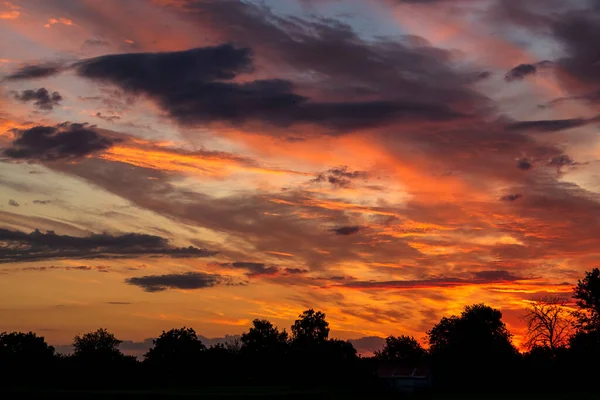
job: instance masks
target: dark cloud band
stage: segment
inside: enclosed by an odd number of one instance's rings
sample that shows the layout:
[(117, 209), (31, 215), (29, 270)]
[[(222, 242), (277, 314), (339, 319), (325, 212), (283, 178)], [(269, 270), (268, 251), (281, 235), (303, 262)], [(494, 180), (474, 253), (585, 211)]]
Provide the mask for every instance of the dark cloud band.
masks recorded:
[(204, 249), (193, 247), (176, 247), (171, 245), (167, 239), (158, 236), (134, 233), (129, 233), (120, 235), (102, 234), (95, 234), (85, 237), (77, 237), (65, 235), (59, 235), (53, 232), (44, 233), (37, 230), (28, 234), (23, 232), (4, 229), (0, 229), (0, 263), (27, 262), (62, 259), (89, 259), (143, 257), (143, 256), (156, 257), (161, 256), (194, 258), (213, 256), (214, 252)]

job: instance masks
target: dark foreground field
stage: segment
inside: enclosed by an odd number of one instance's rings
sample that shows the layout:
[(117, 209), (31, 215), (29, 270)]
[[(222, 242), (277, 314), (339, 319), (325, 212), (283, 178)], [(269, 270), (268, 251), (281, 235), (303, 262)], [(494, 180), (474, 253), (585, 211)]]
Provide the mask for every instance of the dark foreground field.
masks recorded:
[(365, 393), (361, 394), (343, 391), (335, 391), (326, 389), (318, 390), (300, 390), (281, 387), (233, 387), (229, 388), (220, 387), (200, 390), (141, 390), (107, 391), (73, 390), (32, 391), (26, 390), (0, 391), (0, 398), (5, 399), (67, 399), (114, 400), (137, 399), (203, 399), (207, 400), (248, 399), (308, 399), (312, 400), (321, 399), (365, 399), (384, 400), (397, 398), (397, 396), (385, 393)]
[(0, 391), (0, 399), (65, 399), (100, 400), (149, 399), (201, 399), (206, 400), (245, 399), (308, 399), (349, 400), (360, 399), (387, 400), (395, 399), (418, 400), (529, 400), (537, 399), (550, 400), (600, 400), (600, 394), (575, 393), (565, 394), (539, 394), (523, 393), (501, 394), (484, 393), (478, 394), (436, 394), (406, 395), (386, 393), (356, 393), (325, 389), (319, 390), (298, 390), (281, 387), (235, 387), (231, 388), (220, 387), (207, 389), (190, 391), (184, 390), (171, 390), (165, 391), (157, 390), (149, 391), (143, 390), (109, 391), (73, 390), (65, 391), (56, 390), (48, 391), (34, 391), (26, 390)]

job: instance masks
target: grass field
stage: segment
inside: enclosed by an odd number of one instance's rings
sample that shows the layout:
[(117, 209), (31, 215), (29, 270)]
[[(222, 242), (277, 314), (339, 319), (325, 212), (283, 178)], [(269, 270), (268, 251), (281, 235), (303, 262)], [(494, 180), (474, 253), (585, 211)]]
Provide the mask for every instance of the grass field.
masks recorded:
[(358, 393), (334, 391), (325, 389), (321, 390), (296, 390), (283, 387), (217, 387), (198, 390), (170, 390), (166, 391), (156, 390), (131, 390), (115, 391), (67, 390), (37, 391), (22, 390), (7, 392), (0, 391), (0, 396), (3, 400), (14, 399), (45, 399), (52, 398), (70, 400), (68, 399), (113, 400), (136, 399), (195, 399), (212, 400), (241, 399), (304, 399), (315, 400), (319, 399), (338, 400), (352, 400), (356, 399), (379, 400), (397, 399), (408, 400), (530, 400), (538, 399), (549, 400), (600, 400), (600, 394), (534, 394), (527, 393), (499, 394), (437, 394), (431, 394), (415, 396), (409, 396), (398, 394), (390, 394)]

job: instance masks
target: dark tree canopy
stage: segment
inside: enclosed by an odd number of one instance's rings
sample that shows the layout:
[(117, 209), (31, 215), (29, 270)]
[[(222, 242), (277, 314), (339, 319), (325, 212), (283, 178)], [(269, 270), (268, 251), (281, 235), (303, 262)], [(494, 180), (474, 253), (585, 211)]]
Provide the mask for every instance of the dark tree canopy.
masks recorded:
[(0, 363), (11, 363), (15, 362), (24, 363), (44, 363), (52, 361), (55, 352), (54, 347), (49, 345), (45, 342), (44, 337), (38, 336), (32, 332), (27, 333), (17, 332), (7, 333), (0, 333)]
[(353, 345), (348, 341), (341, 340), (337, 339), (330, 339), (324, 342), (325, 351), (330, 359), (340, 362), (344, 362), (354, 360), (357, 358), (357, 352)]
[(466, 306), (460, 317), (455, 316), (444, 318), (428, 332), (431, 353), (452, 352), (456, 351), (463, 353), (477, 354), (483, 351), (511, 353), (517, 353), (512, 343), (512, 336), (502, 320), (502, 313), (498, 310), (482, 304)]
[(589, 272), (587, 272), (583, 280), (579, 280), (575, 288), (573, 297), (576, 299), (576, 303), (581, 311), (575, 315), (578, 317), (580, 328), (587, 330), (600, 330), (600, 269), (596, 268)]
[(122, 341), (116, 338), (115, 335), (100, 327), (98, 330), (81, 335), (75, 336), (73, 343), (75, 357), (103, 360), (120, 359), (124, 357), (123, 353), (118, 349)]
[(510, 334), (503, 321), (501, 312), (483, 304), (477, 304), (466, 307), (460, 316), (445, 317), (428, 332), (430, 348), (433, 362), (442, 387), (453, 388), (461, 385), (460, 377), (469, 376), (474, 390), (485, 386), (505, 384), (516, 374), (513, 367), (516, 363), (518, 352), (512, 343)]
[(288, 342), (288, 335), (285, 329), (280, 332), (272, 323), (265, 319), (255, 319), (252, 326), (247, 333), (242, 334), (241, 338), (242, 346), (241, 350), (245, 353), (273, 353), (283, 351)]
[(416, 366), (420, 364), (426, 355), (426, 351), (415, 338), (411, 336), (402, 335), (397, 337), (393, 336), (388, 336), (385, 340), (385, 344), (382, 350), (375, 352), (376, 357), (381, 360), (388, 361), (394, 361), (411, 366)]
[(314, 311), (312, 308), (303, 312), (294, 323), (291, 328), (293, 341), (297, 343), (306, 344), (318, 344), (327, 341), (330, 329), (329, 324), (325, 319), (326, 315), (320, 311)]
[(154, 346), (144, 355), (147, 362), (170, 367), (187, 365), (188, 363), (198, 359), (207, 350), (194, 329), (184, 327), (179, 329), (173, 329), (162, 333), (158, 338), (153, 341)]

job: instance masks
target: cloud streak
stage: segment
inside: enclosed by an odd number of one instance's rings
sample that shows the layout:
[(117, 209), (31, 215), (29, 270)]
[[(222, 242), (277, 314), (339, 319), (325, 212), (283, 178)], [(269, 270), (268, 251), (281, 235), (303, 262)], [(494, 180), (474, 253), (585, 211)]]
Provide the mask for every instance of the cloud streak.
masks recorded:
[(13, 129), (12, 133), (16, 136), (10, 146), (2, 151), (3, 155), (9, 159), (18, 160), (45, 161), (71, 160), (78, 159), (106, 150), (114, 144), (114, 140), (104, 137), (96, 131), (95, 127), (84, 124), (66, 122), (53, 126), (36, 126), (26, 129)]
[(211, 274), (199, 272), (186, 272), (188, 273), (176, 274), (152, 275), (128, 278), (125, 281), (127, 284), (137, 286), (150, 293), (162, 292), (170, 289), (193, 290), (210, 288), (221, 285), (234, 285), (233, 281), (229, 277), (225, 277), (217, 274)]
[(167, 239), (157, 236), (135, 233), (117, 235), (105, 234), (94, 234), (84, 237), (78, 237), (66, 235), (59, 235), (53, 232), (44, 233), (37, 230), (28, 234), (23, 232), (0, 229), (0, 263), (30, 262), (63, 259), (90, 259), (113, 258), (156, 257), (162, 256), (188, 258), (210, 257), (216, 253), (207, 250), (194, 247), (177, 247), (170, 245)]

